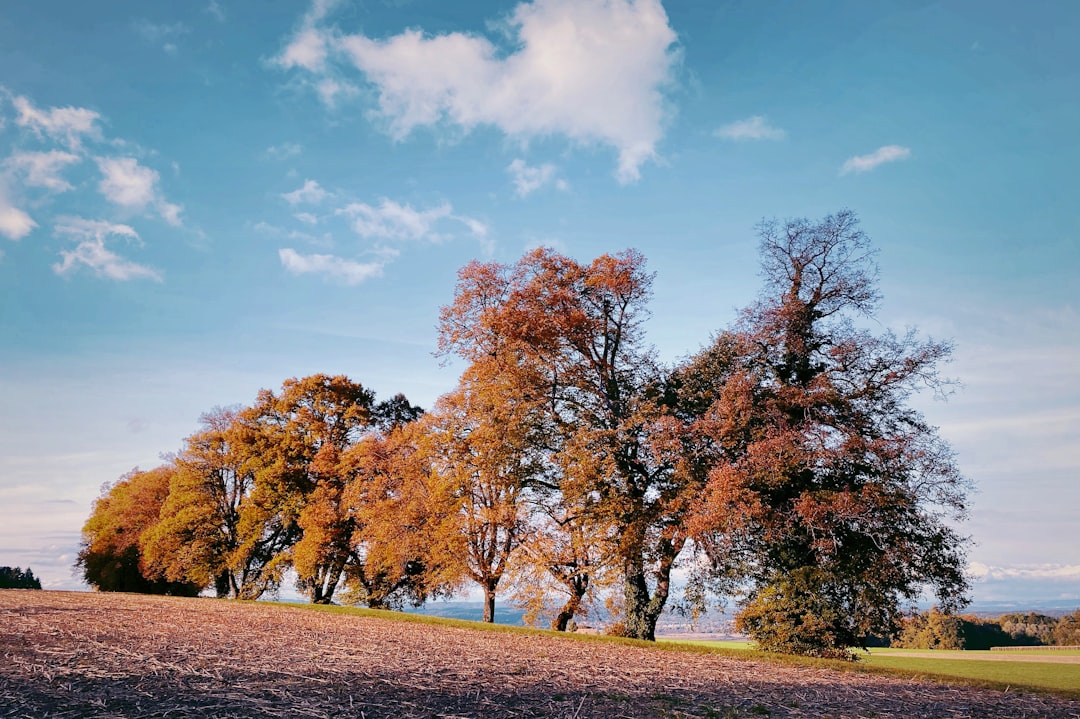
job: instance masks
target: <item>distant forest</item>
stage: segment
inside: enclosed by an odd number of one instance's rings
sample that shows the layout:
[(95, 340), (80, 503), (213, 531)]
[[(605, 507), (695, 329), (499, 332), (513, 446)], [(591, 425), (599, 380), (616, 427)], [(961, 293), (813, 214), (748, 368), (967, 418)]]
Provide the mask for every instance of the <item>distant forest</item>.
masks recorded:
[(8, 566), (0, 567), (0, 589), (42, 589), (39, 579), (35, 577), (29, 566), (25, 571), (18, 567), (13, 568)]

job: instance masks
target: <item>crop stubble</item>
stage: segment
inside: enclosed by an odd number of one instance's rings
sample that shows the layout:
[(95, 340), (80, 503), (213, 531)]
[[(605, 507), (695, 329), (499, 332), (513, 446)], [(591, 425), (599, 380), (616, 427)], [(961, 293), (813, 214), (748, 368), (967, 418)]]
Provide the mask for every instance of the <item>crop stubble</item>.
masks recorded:
[(0, 717), (356, 717), (361, 719), (439, 717), (570, 717), (576, 719), (663, 717), (901, 717), (1080, 718), (1080, 702), (1050, 696), (959, 687), (880, 676), (603, 643), (581, 643), (553, 637), (494, 633), (309, 611), (281, 606), (135, 595), (0, 590)]

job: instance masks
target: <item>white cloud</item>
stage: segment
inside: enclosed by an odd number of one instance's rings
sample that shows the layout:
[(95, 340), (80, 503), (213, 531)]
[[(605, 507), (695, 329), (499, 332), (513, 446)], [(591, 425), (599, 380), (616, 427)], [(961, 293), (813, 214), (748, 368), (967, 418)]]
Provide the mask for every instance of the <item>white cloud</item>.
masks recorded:
[(320, 274), (353, 285), (359, 284), (368, 279), (382, 275), (384, 263), (362, 263), (332, 255), (322, 254), (301, 255), (291, 248), (282, 248), (279, 252), (280, 261), (287, 270), (295, 274)]
[(205, 10), (205, 11), (212, 16), (219, 22), (226, 22), (227, 17), (224, 9), (217, 0), (211, 0)]
[(615, 148), (619, 156), (616, 176), (622, 183), (637, 180), (643, 163), (656, 158), (656, 146), (663, 134), (664, 104), (661, 89), (670, 82), (677, 54), (670, 48), (677, 39), (659, 0), (537, 0), (517, 5), (506, 25), (514, 51), (505, 53), (483, 37), (461, 33), (430, 36), (415, 28), (386, 39), (372, 39), (361, 34), (347, 35), (317, 25), (327, 8), (317, 3), (276, 62), (281, 66), (328, 74), (320, 94), (331, 101), (342, 90), (338, 76), (332, 76), (331, 60), (341, 53), (378, 88), (379, 110), (397, 139), (404, 139), (414, 128), (446, 122), (468, 130), (481, 125), (493, 126), (510, 136), (524, 140), (558, 134), (583, 143), (598, 143)]
[(0, 234), (11, 240), (20, 240), (37, 227), (37, 223), (25, 212), (11, 205), (4, 195), (0, 192)]
[(440, 220), (451, 217), (453, 208), (447, 203), (422, 211), (415, 210), (408, 204), (402, 205), (384, 197), (377, 208), (365, 203), (351, 203), (335, 213), (352, 218), (352, 229), (363, 238), (373, 238), (403, 240), (418, 240), (422, 239), (441, 240), (442, 236), (433, 232), (434, 225)]
[(81, 147), (81, 141), (84, 136), (94, 138), (100, 137), (100, 130), (95, 124), (100, 117), (99, 113), (85, 108), (65, 107), (56, 107), (45, 110), (37, 109), (26, 97), (20, 96), (12, 100), (17, 112), (16, 123), (20, 126), (29, 128), (39, 136), (46, 136), (66, 143), (69, 148), (77, 150)]
[(329, 194), (326, 190), (321, 187), (318, 182), (309, 179), (304, 182), (302, 187), (292, 192), (282, 194), (281, 197), (286, 200), (289, 204), (294, 206), (302, 203), (307, 204), (320, 204)]
[(328, 47), (330, 39), (320, 30), (314, 27), (309, 26), (300, 28), (275, 62), (285, 69), (299, 67), (315, 73), (323, 70), (329, 53)]
[(131, 226), (75, 217), (62, 219), (53, 227), (57, 234), (67, 236), (77, 241), (76, 247), (69, 251), (61, 251), (62, 261), (52, 266), (57, 274), (64, 275), (73, 272), (81, 265), (90, 268), (97, 276), (122, 281), (142, 278), (163, 281), (160, 274), (154, 269), (126, 260), (105, 247), (106, 238), (117, 237), (125, 240), (139, 242), (139, 234)]
[(295, 212), (294, 216), (297, 220), (305, 224), (314, 225), (318, 223), (318, 218), (314, 215), (310, 213), (304, 212), (296, 213)]
[(971, 576), (978, 580), (1039, 580), (1080, 581), (1080, 564), (1075, 565), (1055, 564), (1031, 564), (1002, 567), (989, 565), (979, 562), (973, 562), (968, 569)]
[(860, 173), (870, 171), (883, 164), (908, 158), (911, 154), (911, 150), (906, 147), (895, 145), (888, 145), (879, 148), (870, 154), (852, 157), (845, 161), (840, 171), (841, 175), (852, 173)]
[(268, 147), (266, 151), (266, 155), (271, 158), (280, 160), (298, 156), (301, 154), (303, 149), (301, 145), (294, 143), (282, 143), (284, 144)]
[(518, 197), (524, 197), (547, 184), (555, 181), (558, 189), (566, 189), (565, 182), (555, 180), (556, 169), (554, 165), (546, 163), (536, 167), (528, 166), (523, 159), (517, 158), (507, 167), (507, 171), (512, 175)]
[(141, 210), (152, 204), (162, 218), (170, 225), (177, 226), (181, 224), (179, 215), (182, 208), (175, 204), (167, 202), (159, 193), (156, 187), (160, 175), (154, 170), (141, 165), (133, 158), (95, 158), (103, 177), (98, 186), (99, 190), (106, 199), (119, 206), (134, 210)]
[(180, 37), (190, 32), (190, 28), (181, 22), (171, 23), (154, 23), (144, 18), (133, 22), (133, 29), (146, 41), (151, 44), (161, 43), (162, 50), (168, 54), (175, 55), (178, 49), (176, 42)]
[(103, 196), (111, 202), (120, 206), (132, 209), (141, 209), (148, 205), (155, 198), (155, 185), (160, 177), (155, 170), (140, 165), (135, 158), (98, 158), (97, 163), (103, 177), (98, 187)]
[(715, 136), (734, 141), (755, 140), (780, 140), (786, 137), (786, 132), (782, 129), (770, 126), (764, 116), (752, 116), (721, 127), (714, 131)]
[(69, 165), (79, 162), (81, 158), (76, 154), (55, 150), (48, 152), (16, 152), (7, 159), (4, 164), (11, 169), (24, 175), (24, 182), (27, 186), (40, 187), (59, 192), (70, 190), (74, 187), (61, 176), (61, 172)]

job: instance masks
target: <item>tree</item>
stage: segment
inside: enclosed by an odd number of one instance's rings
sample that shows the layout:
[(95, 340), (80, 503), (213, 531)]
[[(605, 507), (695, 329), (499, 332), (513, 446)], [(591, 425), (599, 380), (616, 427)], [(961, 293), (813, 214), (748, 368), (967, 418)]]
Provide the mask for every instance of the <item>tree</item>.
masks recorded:
[(176, 458), (167, 496), (161, 508), (159, 521), (142, 536), (141, 547), (146, 565), (155, 576), (171, 581), (189, 582), (204, 588), (213, 586), (218, 596), (255, 600), (275, 585), (276, 575), (267, 568), (274, 557), (267, 543), (245, 542), (241, 534), (242, 517), (248, 508), (255, 480), (254, 472), (258, 457), (251, 452), (253, 431), (241, 421), (242, 408), (217, 408), (201, 417), (202, 429), (186, 439), (184, 448)]
[(446, 521), (456, 523), (457, 530), (442, 534), (441, 548), (447, 564), (458, 558), (463, 573), (480, 586), (484, 593), (483, 622), (494, 622), (496, 592), (525, 529), (524, 496), (530, 484), (544, 468), (529, 442), (531, 426), (524, 418), (529, 403), (520, 401), (513, 386), (506, 383), (507, 375), (498, 372), (494, 363), (481, 361), (473, 364), (464, 374), (457, 390), (441, 397), (433, 412), (425, 417), (424, 428), (436, 476), (445, 484), (444, 495), (453, 498), (452, 504), (441, 510), (450, 514)]
[(262, 464), (257, 470), (246, 525), (249, 543), (269, 543), (275, 548), (271, 564), (281, 567), (292, 565), (297, 572), (298, 582), (313, 603), (330, 603), (349, 562), (356, 560), (351, 546), (354, 524), (341, 502), (346, 479), (337, 471), (342, 453), (373, 425), (374, 393), (344, 376), (317, 375), (285, 381), (279, 396), (264, 389), (245, 418), (257, 429), (256, 439)]
[(1053, 634), (1053, 643), (1058, 646), (1080, 646), (1080, 609), (1075, 611), (1060, 618)]
[(900, 630), (895, 639), (891, 642), (891, 646), (900, 648), (958, 650), (966, 648), (963, 626), (963, 621), (955, 615), (942, 613), (936, 606), (927, 612), (907, 616), (900, 621)]
[(29, 567), (24, 571), (19, 567), (13, 568), (8, 566), (4, 566), (0, 568), (0, 589), (35, 589), (39, 590), (42, 588), (39, 579), (35, 577), (32, 571)]
[(656, 388), (663, 376), (644, 343), (640, 324), (646, 315), (651, 283), (640, 254), (629, 251), (614, 256), (604, 255), (585, 266), (547, 249), (537, 249), (511, 267), (473, 262), (461, 271), (453, 303), (442, 310), (439, 347), (443, 353), (456, 353), (471, 363), (483, 362), (505, 377), (504, 382), (527, 408), (533, 436), (542, 437), (549, 465), (558, 468), (555, 490), (567, 506), (589, 507), (591, 518), (604, 535), (618, 539), (610, 547), (622, 579), (628, 635), (651, 640), (670, 591), (671, 572), (686, 540), (682, 519), (687, 507), (686, 477), (678, 473), (651, 442), (651, 430), (664, 419), (665, 409), (657, 399)]
[(408, 603), (418, 607), (429, 595), (447, 593), (459, 578), (457, 573), (440, 562), (440, 553), (432, 550), (446, 531), (445, 522), (451, 498), (438, 494), (443, 485), (435, 479), (429, 455), (424, 449), (425, 437), (418, 421), (419, 407), (384, 426), (382, 431), (365, 436), (342, 455), (340, 471), (347, 479), (342, 501), (353, 523), (352, 545), (357, 559), (345, 567), (345, 582), (350, 601), (364, 603), (373, 608), (396, 608)]
[(705, 487), (691, 523), (696, 539), (728, 586), (746, 586), (742, 621), (752, 636), (768, 642), (766, 629), (799, 608), (805, 625), (818, 627), (798, 640), (773, 643), (773, 649), (808, 654), (833, 654), (863, 644), (868, 634), (892, 635), (905, 601), (910, 602), (929, 584), (946, 612), (965, 603), (964, 540), (949, 524), (964, 517), (967, 482), (957, 469), (950, 448), (907, 400), (922, 386), (942, 394), (948, 387), (937, 368), (951, 353), (947, 343), (919, 339), (912, 329), (900, 337), (888, 332), (875, 336), (854, 324), (857, 317), (873, 317), (878, 298), (873, 252), (853, 213), (844, 211), (819, 221), (767, 222), (760, 227), (762, 263), (766, 286), (761, 300), (744, 312), (739, 325), (686, 364), (680, 375), (698, 377), (693, 397), (700, 413), (692, 428), (711, 463)]
[(156, 579), (143, 561), (139, 546), (141, 536), (154, 525), (167, 495), (175, 469), (169, 465), (146, 471), (134, 469), (114, 484), (105, 486), (83, 528), (82, 547), (78, 555), (77, 566), (81, 567), (86, 581), (100, 591), (117, 591), (196, 596), (202, 587), (191, 582)]

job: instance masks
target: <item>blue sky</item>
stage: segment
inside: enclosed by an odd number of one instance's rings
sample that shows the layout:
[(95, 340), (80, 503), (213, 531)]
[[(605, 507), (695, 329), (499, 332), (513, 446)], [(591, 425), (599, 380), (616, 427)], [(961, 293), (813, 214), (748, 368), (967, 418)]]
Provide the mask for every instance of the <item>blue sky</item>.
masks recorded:
[(0, 15), (0, 564), (31, 566), (49, 587), (81, 587), (71, 568), (83, 523), (102, 484), (177, 448), (212, 406), (252, 402), (259, 389), (314, 372), (345, 373), (385, 396), (401, 391), (425, 407), (454, 385), (457, 369), (433, 358), (438, 309), (451, 298), (457, 269), (474, 258), (510, 262), (542, 243), (581, 259), (635, 246), (657, 274), (649, 335), (662, 359), (673, 362), (699, 348), (753, 299), (758, 289), (755, 225), (764, 218), (818, 217), (852, 208), (880, 251), (883, 329), (910, 326), (957, 343), (951, 373), (965, 385), (948, 403), (916, 400), (957, 451), (960, 466), (976, 484), (969, 531), (976, 600), (1080, 599), (1080, 207), (1076, 169), (1080, 164), (1080, 7), (1072, 3), (912, 2), (659, 2), (655, 0), (537, 0), (520, 4), (431, 0), (214, 0), (185, 3), (4, 2)]

